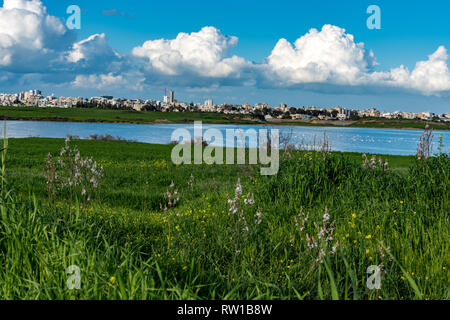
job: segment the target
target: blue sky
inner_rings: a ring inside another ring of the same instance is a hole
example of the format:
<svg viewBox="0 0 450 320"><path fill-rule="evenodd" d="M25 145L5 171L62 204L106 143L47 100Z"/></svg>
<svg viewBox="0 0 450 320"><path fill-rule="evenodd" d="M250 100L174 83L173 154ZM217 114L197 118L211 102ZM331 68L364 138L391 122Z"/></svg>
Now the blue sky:
<svg viewBox="0 0 450 320"><path fill-rule="evenodd" d="M353 0L341 1L252 1L198 1L128 1L44 0L43 5L47 7L48 15L57 17L63 20L67 17L66 8L74 3L82 8L82 29L75 32L77 42L96 34L105 34L109 46L123 57L131 56L134 48L142 46L146 41L160 39L174 40L180 32L196 33L206 26L216 27L223 36L233 36L238 38L238 43L230 46L229 57L234 55L256 66L264 65L278 41L284 37L292 46L296 40L315 28L319 31L327 24L345 29L346 34L353 34L355 43L364 42L364 50L373 52L376 62L368 72L388 72L403 65L412 73L418 61L424 61L440 47L450 48L450 1L423 1L413 0L377 1ZM183 81L175 81L153 62L148 61L144 71L145 82L139 90L132 88L133 80L126 82L117 89L109 91L106 87L89 86L85 87L76 86L70 81L56 85L43 81L39 83L44 90L61 94L84 95L106 93L131 97L160 98L162 87L175 88L177 99L200 102L211 96L217 102L245 103L268 102L273 105L283 102L298 106L306 105L363 107L372 106L389 111L398 109L416 111L450 112L450 101L447 86L441 84L442 73L434 75L426 71L425 75L435 77L429 80L412 77L418 83L413 86L398 82L393 86L384 84L392 82L392 74L386 75L389 81L360 85L349 84L341 82L342 74L337 79L327 78L318 86L309 87L301 76L279 80L281 70L284 74L291 69L273 69L277 76L275 81L265 79L259 85L260 74L242 80L243 66L239 64L239 77L235 74L223 76L212 75L214 86L208 86L210 74L194 70L181 74ZM374 4L381 8L381 30L369 30L365 24L369 16L366 12L367 7ZM118 77L129 71L129 67L109 70L108 74ZM17 81L17 89L32 84L32 80ZM78 80L87 79L89 72L85 67L82 73L72 68L73 72L85 75ZM424 91L420 88L423 83L438 83ZM294 63L292 71L303 73L299 66ZM152 59L146 51L139 58ZM185 72L187 66L182 66L178 71ZM433 65L428 65L426 70L434 70ZM100 74L100 70L92 70L92 74ZM278 60L277 68L285 65ZM8 72L15 72L9 67ZM192 82L186 81L191 76Z"/></svg>
<svg viewBox="0 0 450 320"><path fill-rule="evenodd" d="M168 39L175 38L179 32L195 32L206 26L215 26L225 34L238 36L239 44L234 53L260 63L269 54L278 40L282 37L293 42L311 28L320 28L325 24L332 24L344 28L374 51L381 62L387 67L395 67L401 64L413 67L416 61L424 58L440 45L450 46L450 1L437 1L400 0L380 1L348 0L344 1L324 0L319 2L311 1L289 1L247 0L209 1L199 0L187 1L173 0L169 2L164 1L114 0L105 1L67 0L49 0L44 2L50 13L60 17L66 17L66 8L71 4L76 4L88 12L82 12L83 27L79 32L80 38L85 38L94 33L106 33L112 46L122 53L126 53L146 40L162 38ZM382 9L382 30L369 30L365 24L369 15L365 11L370 4L377 4ZM132 16L107 16L102 12L113 9Z"/></svg>

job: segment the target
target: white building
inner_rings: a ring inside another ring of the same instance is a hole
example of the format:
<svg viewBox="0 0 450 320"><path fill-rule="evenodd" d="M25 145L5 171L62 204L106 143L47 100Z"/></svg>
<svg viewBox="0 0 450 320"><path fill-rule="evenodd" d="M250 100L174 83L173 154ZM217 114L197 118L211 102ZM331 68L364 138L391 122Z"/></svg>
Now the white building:
<svg viewBox="0 0 450 320"><path fill-rule="evenodd" d="M208 107L212 107L213 105L213 100L211 99L209 99L205 101L204 105Z"/></svg>
<svg viewBox="0 0 450 320"><path fill-rule="evenodd" d="M173 104L175 103L174 92L175 91L169 90L168 95L165 95L164 98L164 103L167 104Z"/></svg>
<svg viewBox="0 0 450 320"><path fill-rule="evenodd" d="M339 107L337 109L338 112L337 117L340 120L348 120L350 118L351 112L350 110Z"/></svg>

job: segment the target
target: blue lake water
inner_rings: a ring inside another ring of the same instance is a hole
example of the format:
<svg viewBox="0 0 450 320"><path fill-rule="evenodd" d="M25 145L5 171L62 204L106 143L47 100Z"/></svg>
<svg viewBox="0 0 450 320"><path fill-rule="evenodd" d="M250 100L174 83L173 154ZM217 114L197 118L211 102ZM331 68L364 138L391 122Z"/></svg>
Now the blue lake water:
<svg viewBox="0 0 450 320"><path fill-rule="evenodd" d="M416 155L417 144L423 132L418 130L376 129L363 128L327 127L275 126L237 125L213 125L203 124L203 131L213 128L220 130L225 138L227 129L240 129L244 131L250 129L256 130L265 129L277 129L286 134L292 132L292 144L311 144L323 139L325 130L333 151L354 152L364 152L371 154ZM5 121L7 128L7 135L11 138L41 137L50 138L65 138L68 134L83 138L93 134L119 136L128 140L134 140L145 143L164 144L170 143L174 130L184 128L193 134L193 124L160 124L150 125L98 123L56 122L13 121ZM434 152L438 150L439 135L443 135L444 147L444 152L448 152L450 144L450 131L434 131Z"/></svg>

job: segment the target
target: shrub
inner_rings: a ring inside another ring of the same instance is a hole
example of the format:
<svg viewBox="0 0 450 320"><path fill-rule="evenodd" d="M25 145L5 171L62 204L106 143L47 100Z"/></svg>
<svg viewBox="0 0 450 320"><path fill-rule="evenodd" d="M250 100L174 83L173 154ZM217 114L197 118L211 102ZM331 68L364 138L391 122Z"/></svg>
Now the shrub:
<svg viewBox="0 0 450 320"><path fill-rule="evenodd" d="M64 146L61 150L58 158L54 159L50 152L46 159L47 172L46 172L48 196L52 203L54 202L57 194L67 192L72 200L76 197L86 203L91 200L95 192L99 188L103 174L103 168L97 165L97 163L93 158L87 157L83 159L77 147L71 148L69 144L71 139L67 138Z"/></svg>

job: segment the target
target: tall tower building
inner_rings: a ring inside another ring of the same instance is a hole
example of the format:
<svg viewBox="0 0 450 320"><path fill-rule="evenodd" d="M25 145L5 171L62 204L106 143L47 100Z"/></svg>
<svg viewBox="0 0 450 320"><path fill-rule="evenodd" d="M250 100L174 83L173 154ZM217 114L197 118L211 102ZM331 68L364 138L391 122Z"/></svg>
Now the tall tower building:
<svg viewBox="0 0 450 320"><path fill-rule="evenodd" d="M169 104L173 104L175 102L174 95L174 91L170 90L169 91L167 96L167 92L164 96L164 103Z"/></svg>

